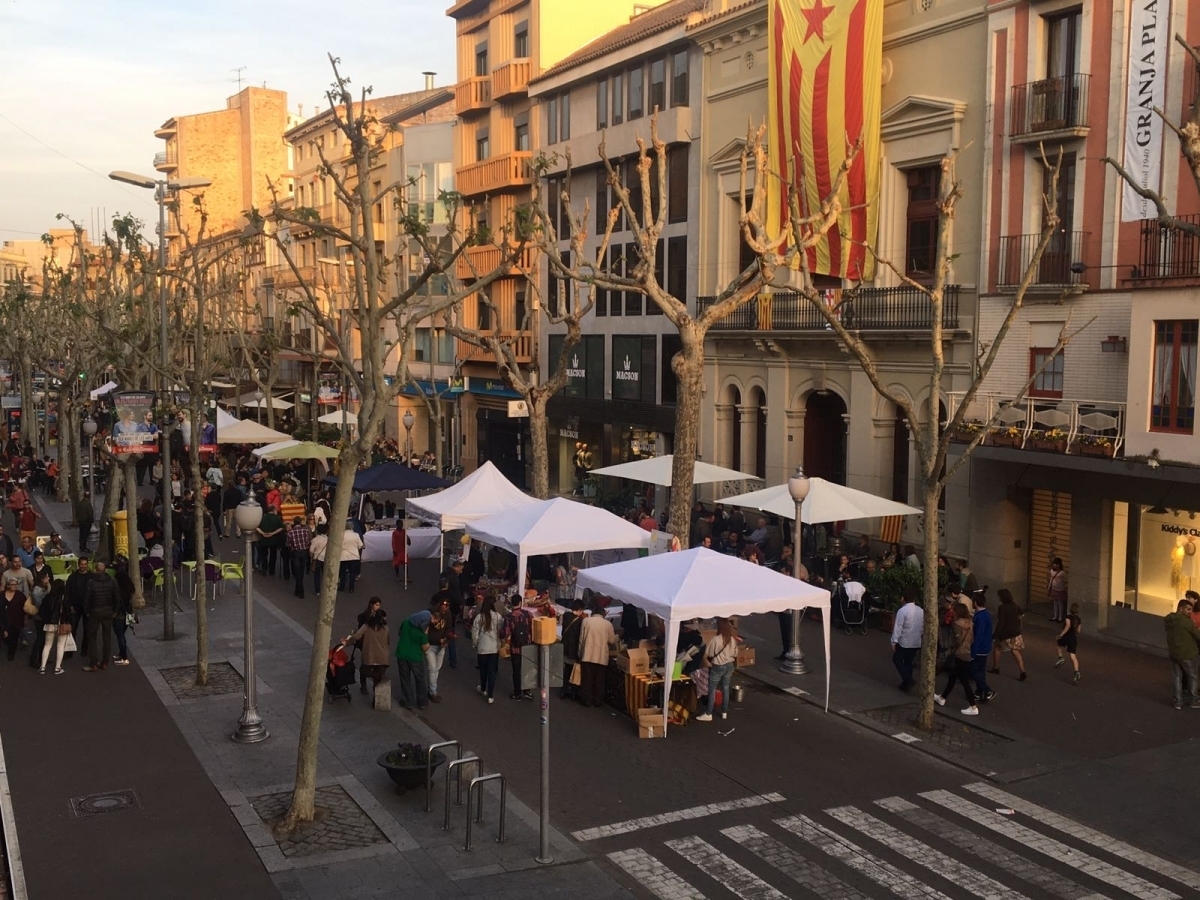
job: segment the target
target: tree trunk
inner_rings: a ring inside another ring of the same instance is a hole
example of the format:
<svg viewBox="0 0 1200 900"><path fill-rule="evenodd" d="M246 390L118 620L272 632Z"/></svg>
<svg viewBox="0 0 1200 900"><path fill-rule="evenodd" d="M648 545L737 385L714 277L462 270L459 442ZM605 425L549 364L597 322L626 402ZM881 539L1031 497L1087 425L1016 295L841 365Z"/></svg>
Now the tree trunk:
<svg viewBox="0 0 1200 900"><path fill-rule="evenodd" d="M71 507L71 525L76 524L74 517L74 504L77 495L73 490L74 478L78 468L78 456L74 448L74 436L78 431L74 404L64 396L65 391L60 391L59 436L57 458L59 466L59 473L55 488L57 502L68 502Z"/></svg>
<svg viewBox="0 0 1200 900"><path fill-rule="evenodd" d="M36 452L36 436L37 414L33 400L33 387L32 378L33 364L27 353L22 351L18 361L19 369L18 376L20 380L21 414L20 423L20 443L22 450L26 442L33 444ZM48 379L43 389L48 389Z"/></svg>
<svg viewBox="0 0 1200 900"><path fill-rule="evenodd" d="M201 395L195 391L190 391L189 396L193 401L189 410L190 424L190 447L186 448L190 460L195 500L193 507L193 531L194 557L196 565L194 572L196 615L196 686L207 685L208 673L208 651L205 554L205 538L204 529L206 508L202 494L203 479L201 475L199 454L202 410L195 401ZM243 565L251 564L248 559Z"/></svg>
<svg viewBox="0 0 1200 900"><path fill-rule="evenodd" d="M924 621L919 688L919 710L917 723L919 728L928 731L933 729L934 709L933 698L936 692L940 595L938 581L939 535L938 504L942 489L936 477L924 479L923 508L925 539L923 550L923 567Z"/></svg>
<svg viewBox="0 0 1200 900"><path fill-rule="evenodd" d="M99 534L95 557L111 562L115 556L115 542L111 526L113 514L118 510L122 483L122 470L115 457L109 456L106 461L106 483L105 498L98 526ZM95 498L89 500L94 506Z"/></svg>
<svg viewBox="0 0 1200 900"><path fill-rule="evenodd" d="M326 666L337 594L338 571L344 532L343 524L348 516L355 474L363 457L360 447L369 447L375 434L363 434L358 440L343 447L339 460L340 470L331 507L329 536L314 631L307 688L297 750L296 777L290 809L274 828L277 834L291 834L302 822L310 822L314 819L318 752Z"/></svg>
<svg viewBox="0 0 1200 900"><path fill-rule="evenodd" d="M138 502L137 493L136 462L131 454L124 460L122 468L124 483L127 515L126 528L128 547L128 573L134 585L133 608L138 609L144 605L137 547L138 530L137 525L137 508Z"/></svg>
<svg viewBox="0 0 1200 900"><path fill-rule="evenodd" d="M694 321L689 321L679 329L682 347L672 360L672 368L677 380L677 403L675 419L674 454L669 519L667 530L677 537L684 548L688 545L690 534L690 521L693 491L691 485L698 448L703 381L704 351L704 334Z"/></svg>
<svg viewBox="0 0 1200 900"><path fill-rule="evenodd" d="M266 395L263 400L267 403L267 427L275 430L275 409L273 400L274 384L274 380L268 380L266 384Z"/></svg>
<svg viewBox="0 0 1200 900"><path fill-rule="evenodd" d="M539 499L550 499L549 481L549 459L547 405L548 397L543 391L534 389L527 396L531 441L531 459L533 495Z"/></svg>

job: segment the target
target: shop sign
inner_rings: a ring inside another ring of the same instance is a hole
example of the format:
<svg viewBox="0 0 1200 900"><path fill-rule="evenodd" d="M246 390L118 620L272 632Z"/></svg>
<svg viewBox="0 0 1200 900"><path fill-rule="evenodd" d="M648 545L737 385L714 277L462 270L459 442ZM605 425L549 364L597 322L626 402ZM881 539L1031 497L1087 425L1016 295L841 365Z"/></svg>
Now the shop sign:
<svg viewBox="0 0 1200 900"><path fill-rule="evenodd" d="M640 381L642 358L642 339L638 337L613 337L612 380L612 395L615 400L641 400L641 390Z"/></svg>
<svg viewBox="0 0 1200 900"><path fill-rule="evenodd" d="M627 381L636 383L639 381L640 373L638 369L631 368L632 362L630 356L626 355L623 360L622 367L617 369L615 376L616 380L621 381Z"/></svg>
<svg viewBox="0 0 1200 900"><path fill-rule="evenodd" d="M508 402L508 417L512 418L529 417L529 411L527 402L523 400L514 400Z"/></svg>
<svg viewBox="0 0 1200 900"><path fill-rule="evenodd" d="M457 376L449 378L449 393L464 393L467 389L467 376Z"/></svg>
<svg viewBox="0 0 1200 900"><path fill-rule="evenodd" d="M1200 528L1188 528L1184 526L1171 524L1161 524L1161 532L1170 533L1178 535L1183 535L1200 538Z"/></svg>

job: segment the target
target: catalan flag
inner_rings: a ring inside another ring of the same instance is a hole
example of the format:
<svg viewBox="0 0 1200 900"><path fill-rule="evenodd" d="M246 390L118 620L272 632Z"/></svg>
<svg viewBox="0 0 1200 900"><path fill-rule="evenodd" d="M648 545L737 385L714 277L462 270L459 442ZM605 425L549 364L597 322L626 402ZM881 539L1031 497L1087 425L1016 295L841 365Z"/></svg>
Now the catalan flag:
<svg viewBox="0 0 1200 900"><path fill-rule="evenodd" d="M830 195L838 171L853 144L862 138L862 150L852 163L841 191L842 211L838 226L807 253L810 271L857 281L873 277L874 260L865 248L875 242L879 177L883 0L770 0L768 140L772 167L781 178L781 186L768 197L768 225L775 234L787 221L788 180L803 177L802 213L817 213L824 198Z"/></svg>

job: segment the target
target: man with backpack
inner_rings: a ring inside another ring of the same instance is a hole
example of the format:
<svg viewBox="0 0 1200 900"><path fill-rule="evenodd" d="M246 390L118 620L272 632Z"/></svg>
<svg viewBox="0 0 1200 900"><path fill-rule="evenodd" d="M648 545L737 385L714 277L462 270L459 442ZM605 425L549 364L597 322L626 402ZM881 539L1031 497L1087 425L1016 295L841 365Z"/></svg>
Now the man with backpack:
<svg viewBox="0 0 1200 900"><path fill-rule="evenodd" d="M512 673L513 689L509 699L516 700L533 700L533 695L531 690L523 690L521 686L522 648L532 642L532 612L521 604L520 596L516 595L513 599L514 606L502 622L500 632L501 641L508 647Z"/></svg>

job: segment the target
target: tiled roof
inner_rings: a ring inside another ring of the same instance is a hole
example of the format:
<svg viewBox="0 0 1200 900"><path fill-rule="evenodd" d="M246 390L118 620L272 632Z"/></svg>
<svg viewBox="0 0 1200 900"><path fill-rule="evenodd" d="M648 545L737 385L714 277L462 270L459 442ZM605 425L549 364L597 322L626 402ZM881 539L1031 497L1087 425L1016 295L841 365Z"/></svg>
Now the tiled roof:
<svg viewBox="0 0 1200 900"><path fill-rule="evenodd" d="M575 67L600 58L615 51L684 23L690 14L701 11L707 6L707 0L669 0L661 5L633 17L627 24L617 27L574 53L530 81L539 82Z"/></svg>
<svg viewBox="0 0 1200 900"><path fill-rule="evenodd" d="M368 97L366 103L376 117L381 120L393 114L417 105L447 90L445 87L430 89L382 97ZM328 109L308 119L286 132L284 137L289 140L295 135L312 130L315 125L323 124L332 118L332 109ZM361 98L356 95L354 105L357 111Z"/></svg>
<svg viewBox="0 0 1200 900"><path fill-rule="evenodd" d="M688 26L688 30L701 27L723 17L731 15L748 8L759 4L762 0L743 0L743 2L733 3L725 9L717 12L711 12L702 19L693 23Z"/></svg>

